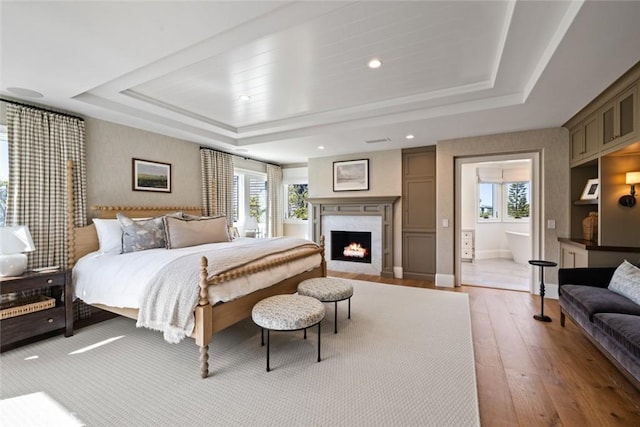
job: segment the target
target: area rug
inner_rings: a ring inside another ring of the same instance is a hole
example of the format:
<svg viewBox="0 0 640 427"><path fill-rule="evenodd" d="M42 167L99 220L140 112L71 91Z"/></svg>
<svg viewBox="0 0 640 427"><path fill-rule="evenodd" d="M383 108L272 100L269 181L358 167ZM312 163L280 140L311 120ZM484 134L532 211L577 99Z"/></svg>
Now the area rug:
<svg viewBox="0 0 640 427"><path fill-rule="evenodd" d="M21 402L31 396L43 396L84 426L167 426L186 425L247 426L252 425L299 426L479 426L475 369L467 294L380 284L353 280L352 317L347 320L347 302L338 303L338 334L333 332L334 304L325 304L327 315L322 324L321 340L322 362L316 362L317 329L309 330L309 339L303 340L301 332L275 332L271 334L271 372L266 372L265 348L260 346L260 329L247 319L216 335L210 351L210 378L199 378L198 348L190 338L175 346L164 342L160 333L136 328L133 319L117 318L76 331L72 338L56 337L3 353L0 357L0 426L29 420L29 414L10 419ZM31 405L32 416L43 416L38 405Z"/></svg>

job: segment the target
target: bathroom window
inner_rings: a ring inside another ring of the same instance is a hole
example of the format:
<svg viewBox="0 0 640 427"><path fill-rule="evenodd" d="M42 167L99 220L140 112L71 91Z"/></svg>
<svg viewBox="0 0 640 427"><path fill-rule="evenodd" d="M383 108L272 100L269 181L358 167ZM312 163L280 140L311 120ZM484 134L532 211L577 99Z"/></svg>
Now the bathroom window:
<svg viewBox="0 0 640 427"><path fill-rule="evenodd" d="M477 222L528 222L530 215L530 182L508 182L500 183L480 182L478 185L478 200L477 211L478 213Z"/></svg>
<svg viewBox="0 0 640 427"><path fill-rule="evenodd" d="M500 204L501 194L501 184L494 183L480 182L478 185L478 222L492 222L499 221Z"/></svg>
<svg viewBox="0 0 640 427"><path fill-rule="evenodd" d="M513 221L528 222L530 215L530 182L507 182L502 184L504 192L503 196L504 202L503 217L504 221Z"/></svg>

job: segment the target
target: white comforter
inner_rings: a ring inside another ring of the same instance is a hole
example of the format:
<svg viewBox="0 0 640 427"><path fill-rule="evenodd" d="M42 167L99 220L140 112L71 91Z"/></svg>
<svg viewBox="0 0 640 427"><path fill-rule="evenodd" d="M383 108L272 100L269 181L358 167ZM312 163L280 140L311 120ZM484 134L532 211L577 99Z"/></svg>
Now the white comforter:
<svg viewBox="0 0 640 427"><path fill-rule="evenodd" d="M245 247L263 244L273 239L239 239L232 242L211 244L170 250L164 249L155 249L118 255L94 253L86 255L77 262L73 270L74 295L89 304L102 304L115 307L138 308L143 307L147 288L163 268L176 260L204 251L223 254L227 250L241 250ZM210 304L228 301L274 284L286 278L314 268L320 264L321 256L316 254L275 268L208 287ZM216 268L216 255L208 255L210 272ZM285 238L291 241L294 246L308 240ZM192 272L198 272L199 263L190 267ZM197 281L187 285L198 287Z"/></svg>

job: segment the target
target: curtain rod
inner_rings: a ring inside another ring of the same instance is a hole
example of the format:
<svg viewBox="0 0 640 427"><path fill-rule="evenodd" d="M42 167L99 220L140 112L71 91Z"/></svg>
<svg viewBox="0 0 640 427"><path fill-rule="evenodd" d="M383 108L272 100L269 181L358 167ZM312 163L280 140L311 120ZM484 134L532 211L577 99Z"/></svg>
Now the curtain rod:
<svg viewBox="0 0 640 427"><path fill-rule="evenodd" d="M276 163L260 160L245 156L241 156L237 154L227 152L219 149L215 149L210 147L200 146L200 150L209 150L218 152L231 155L237 157L241 158L245 160L249 160L258 162L272 165L282 167L282 165Z"/></svg>
<svg viewBox="0 0 640 427"><path fill-rule="evenodd" d="M60 115L84 121L84 118L72 114L56 111L51 109L45 108L38 106L27 104L9 99L4 98L0 98L0 101L28 108L30 108Z"/></svg>

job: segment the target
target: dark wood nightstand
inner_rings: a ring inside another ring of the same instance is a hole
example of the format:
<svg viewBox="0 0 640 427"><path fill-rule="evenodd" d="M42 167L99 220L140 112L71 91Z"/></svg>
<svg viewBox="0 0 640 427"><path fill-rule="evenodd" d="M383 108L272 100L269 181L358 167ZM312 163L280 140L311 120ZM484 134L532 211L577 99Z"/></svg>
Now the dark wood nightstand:
<svg viewBox="0 0 640 427"><path fill-rule="evenodd" d="M58 271L41 273L33 272L27 272L20 276L14 277L0 277L0 291L2 295L44 288L51 288L51 298L55 298L55 307L42 310L5 319L0 321L0 351L4 351L35 340L35 337L47 337L62 332L67 337L73 335L73 309L71 279L71 270L59 270Z"/></svg>

